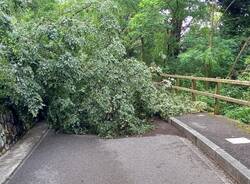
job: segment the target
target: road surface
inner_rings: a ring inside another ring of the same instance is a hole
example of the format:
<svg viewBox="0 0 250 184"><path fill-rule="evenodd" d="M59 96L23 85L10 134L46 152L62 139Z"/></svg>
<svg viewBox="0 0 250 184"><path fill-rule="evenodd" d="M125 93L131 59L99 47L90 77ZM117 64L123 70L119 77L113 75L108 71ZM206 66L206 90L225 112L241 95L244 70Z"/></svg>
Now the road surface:
<svg viewBox="0 0 250 184"><path fill-rule="evenodd" d="M51 130L40 145L35 149L31 155L17 170L7 183L10 184L227 184L232 183L221 170L217 168L214 164L186 139L173 135L160 135L145 137L136 137L116 139L101 139L95 136L83 136L56 134Z"/></svg>

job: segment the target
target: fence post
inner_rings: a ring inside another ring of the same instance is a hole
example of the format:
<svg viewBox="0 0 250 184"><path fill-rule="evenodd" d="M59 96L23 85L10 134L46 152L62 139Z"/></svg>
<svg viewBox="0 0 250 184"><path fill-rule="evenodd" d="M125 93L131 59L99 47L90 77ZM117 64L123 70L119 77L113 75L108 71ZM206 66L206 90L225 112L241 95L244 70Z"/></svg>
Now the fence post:
<svg viewBox="0 0 250 184"><path fill-rule="evenodd" d="M176 80L176 86L180 86L180 79L178 77ZM175 89L175 92L178 93L178 91L179 90Z"/></svg>
<svg viewBox="0 0 250 184"><path fill-rule="evenodd" d="M214 115L215 114L216 115L220 114L220 108L219 99L215 98ZM221 95L220 94L220 92L221 84L222 83L218 82L216 84L215 94Z"/></svg>
<svg viewBox="0 0 250 184"><path fill-rule="evenodd" d="M196 80L194 79L192 79L192 90L196 90ZM192 100L195 101L196 101L196 94L194 93L192 93Z"/></svg>

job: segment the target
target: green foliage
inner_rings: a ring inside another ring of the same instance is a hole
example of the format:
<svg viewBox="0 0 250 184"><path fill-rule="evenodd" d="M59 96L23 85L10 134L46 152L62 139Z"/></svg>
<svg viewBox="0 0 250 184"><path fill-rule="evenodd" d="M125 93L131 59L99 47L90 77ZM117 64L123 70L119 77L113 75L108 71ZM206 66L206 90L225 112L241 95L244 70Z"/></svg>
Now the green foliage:
<svg viewBox="0 0 250 184"><path fill-rule="evenodd" d="M32 45L36 45L35 57L32 61L37 61L38 68L36 69L37 79L45 92L43 98L47 101L49 119L53 128L67 132L80 133L88 131L96 133L102 136L113 136L138 133L139 126L146 127L139 115L146 110L147 104L150 100L141 93L153 90L150 74L146 66L139 62L134 60L123 60L125 50L118 36L119 27L113 16L106 13L112 8L110 2L106 0L105 9L103 3L95 3L90 9L97 14L91 15L85 13L70 18L66 17L61 18L55 22L46 24L38 22L38 26L34 26L34 34L28 39L33 41ZM85 17L85 21L80 21L81 17ZM102 17L99 23L97 17Z"/></svg>
<svg viewBox="0 0 250 184"><path fill-rule="evenodd" d="M155 63L161 66L161 70L168 73L177 73L183 75L189 75L226 78L234 63L236 62L235 70L231 79L249 80L249 62L248 56L250 51L249 46L239 55L241 49L249 35L249 2L238 1L220 0L219 2L205 1L206 2L187 0L188 1L177 0L172 1L150 0L141 0L137 5L136 13L131 16L128 26L129 30L127 36L129 41L126 47L134 56L142 60L148 64ZM221 92L224 95L246 100L250 100L250 94L249 89L242 87L235 87L223 85ZM194 106L201 111L207 110L209 111L213 110L214 103L214 99L203 97L198 97L201 102L197 102ZM221 103L223 114L237 110L238 106L233 106L227 103ZM197 83L197 87L201 90L206 90L214 92L214 84ZM182 84L188 88L190 84L183 80ZM155 80L159 80L159 76L155 76ZM244 116L244 113L238 113ZM239 57L237 62L237 55Z"/></svg>
<svg viewBox="0 0 250 184"><path fill-rule="evenodd" d="M179 52L180 48L180 41L183 27L182 23L190 16L198 20L201 15L201 11L204 7L204 3L196 0L191 0L187 1L181 0L176 0L167 2L159 0L141 0L137 5L137 13L132 16L129 21L128 27L129 31L127 35L128 42L128 46L129 50L134 50L133 54L148 64L154 62L158 64L163 65L177 56Z"/></svg>
<svg viewBox="0 0 250 184"><path fill-rule="evenodd" d="M224 36L246 37L249 36L250 30L249 24L250 20L250 15L249 17L250 11L249 6L250 8L250 2L247 0L238 0L233 2L233 4L231 0L219 0L220 4L224 7L223 8L227 10L224 14L223 16L222 23L223 21L223 26L221 27L224 34Z"/></svg>
<svg viewBox="0 0 250 184"><path fill-rule="evenodd" d="M142 134L153 127L146 122L148 118L159 112L160 103L164 100L165 106L172 106L167 104L167 99L158 99L159 92L154 86L149 68L142 62L126 58L126 50L120 37L121 28L116 17L117 11L114 1L106 0L94 0L89 2L81 1L77 3L70 1L61 3L50 1L44 7L40 1L34 1L35 4L24 6L21 1L17 4L20 9L25 9L23 15L17 11L13 12L13 19L20 19L21 23L11 21L6 23L5 37L0 42L5 45L1 48L1 72L0 79L1 85L0 92L2 103L9 103L16 108L23 122L44 114L53 129L60 131L79 134L92 133L107 137L135 134ZM47 5L52 3L54 5L48 10L51 17L43 16L42 11L47 10ZM182 108L171 109L170 115L177 111L182 113ZM167 93L162 98L168 97Z"/></svg>
<svg viewBox="0 0 250 184"><path fill-rule="evenodd" d="M16 36L17 34L15 27L12 20L14 19L11 15L11 9L10 2L6 1L2 1L0 5L1 16L0 17L1 20L6 20L0 22L1 28L0 41L0 62L1 66L0 71L0 99L1 103L14 104L16 105L13 108L19 113L20 119L26 120L36 116L43 105L42 100L39 94L40 87L36 81L34 81L34 73L29 65L24 65L23 60L22 53L20 52L21 48ZM25 114L27 115L25 118Z"/></svg>
<svg viewBox="0 0 250 184"><path fill-rule="evenodd" d="M225 30L219 29L221 22L225 20L222 8L208 2L203 2L196 0L175 0L171 1L151 0L69 0L65 1L49 0L2 0L0 5L0 103L14 110L21 121L26 122L44 116L55 130L76 134L93 133L108 137L135 134L141 134L153 127L146 122L151 116L156 115L166 118L188 112L207 110L213 104L213 100L201 100L208 103L199 102L193 103L183 95L173 95L165 88L167 83L171 87L171 81L166 81L164 88L156 88L153 80L159 80L159 72L168 71L184 74L213 77L225 77L233 63L240 47L242 38L224 36ZM238 72L237 77L241 80L249 80L249 49L245 50L236 68ZM222 92L224 94L241 98L249 99L249 91L244 88L232 88L224 86ZM244 108L238 109L236 114L232 113L232 109L223 108L223 112L233 117L241 118L249 111ZM146 66L153 63L159 64L161 68ZM203 84L197 87L203 88Z"/></svg>
<svg viewBox="0 0 250 184"><path fill-rule="evenodd" d="M250 108L240 107L241 108L236 108L232 110L234 111L230 111L226 112L226 116L227 116L234 119L239 120L244 123L249 124L250 122Z"/></svg>
<svg viewBox="0 0 250 184"><path fill-rule="evenodd" d="M196 112L196 108L195 110L194 107L193 103L189 97L185 95L181 94L174 94L169 91L166 87L162 87L164 88L159 89L157 94L157 98L155 100L155 106L156 114L160 115L161 118L167 119L170 117L176 116L191 112Z"/></svg>
<svg viewBox="0 0 250 184"><path fill-rule="evenodd" d="M194 106L194 110L195 108L197 112L207 112L209 109L208 104L206 102L198 101L194 101L196 102L192 102L194 103L193 108Z"/></svg>
<svg viewBox="0 0 250 184"><path fill-rule="evenodd" d="M178 67L177 71L185 71L186 74L195 74L199 76L214 77L219 77L224 78L227 76L229 68L233 64L234 58L234 53L233 55L234 48L236 44L234 40L228 40L224 39L219 36L213 37L213 47L209 47L209 36L206 29L197 30L190 32L187 36L185 41L183 44L186 48L185 52L181 53L179 56L180 62L178 63ZM203 32L203 37L200 37L201 32Z"/></svg>

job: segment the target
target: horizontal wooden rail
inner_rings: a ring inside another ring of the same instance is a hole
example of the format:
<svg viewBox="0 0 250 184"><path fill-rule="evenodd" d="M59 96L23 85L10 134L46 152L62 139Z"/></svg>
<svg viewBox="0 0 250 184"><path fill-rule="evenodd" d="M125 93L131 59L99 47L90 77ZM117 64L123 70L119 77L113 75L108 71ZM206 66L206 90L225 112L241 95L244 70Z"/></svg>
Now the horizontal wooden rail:
<svg viewBox="0 0 250 184"><path fill-rule="evenodd" d="M199 77L189 76L175 75L165 74L161 74L162 77L167 77L171 78L184 79L192 80L203 81L219 83L231 84L238 85L246 86L250 87L250 81L246 81L234 80L223 79L213 78Z"/></svg>
<svg viewBox="0 0 250 184"><path fill-rule="evenodd" d="M230 80L226 79L212 78L200 77L188 76L176 75L166 74L162 74L161 77L164 78L172 78L176 79L175 85L171 86L176 92L180 91L184 91L192 93L192 98L194 102L196 99L196 95L200 95L215 98L214 111L215 114L219 114L220 108L219 100L223 100L224 101L241 105L249 106L250 108L250 101L243 100L221 95L220 93L221 85L222 84L238 85L246 87L250 87L250 81ZM198 91L196 88L197 84L196 81L205 81L207 85L209 81L210 82L216 83L215 92L216 93L211 93L202 91ZM192 89L184 87L181 87L180 82L181 79L186 80L190 80L191 82L191 87ZM164 83L164 81L163 81L159 83Z"/></svg>
<svg viewBox="0 0 250 184"><path fill-rule="evenodd" d="M238 104L243 105L250 106L250 102L249 101L241 100L233 98L220 95L216 94L208 93L209 92L204 92L200 91L187 88L176 86L172 86L173 89L175 89L189 92L194 93L196 94L210 97L222 100L229 102Z"/></svg>

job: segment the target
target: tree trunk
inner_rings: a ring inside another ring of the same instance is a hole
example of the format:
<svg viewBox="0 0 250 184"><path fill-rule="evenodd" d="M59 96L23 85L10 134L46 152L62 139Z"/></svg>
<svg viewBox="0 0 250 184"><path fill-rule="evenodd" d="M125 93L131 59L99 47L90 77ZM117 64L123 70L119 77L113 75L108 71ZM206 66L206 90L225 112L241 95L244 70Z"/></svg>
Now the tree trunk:
<svg viewBox="0 0 250 184"><path fill-rule="evenodd" d="M144 38L143 37L139 38L141 39L141 60L145 62L145 45Z"/></svg>
<svg viewBox="0 0 250 184"><path fill-rule="evenodd" d="M180 11L183 11L182 8L183 7L178 0L176 0L176 8L172 10L172 17L171 24L172 28L169 33L169 40L167 44L168 54L168 56L176 58L179 55L180 51L180 43L181 37L182 25L184 17L180 14Z"/></svg>
<svg viewBox="0 0 250 184"><path fill-rule="evenodd" d="M172 24L173 28L171 31L171 36L173 40L173 42L172 47L173 45L172 52L172 56L177 57L179 55L180 51L180 46L179 48L181 37L182 21L183 23L182 19L179 18L181 17L174 17L173 20Z"/></svg>
<svg viewBox="0 0 250 184"><path fill-rule="evenodd" d="M240 58L242 55L244 51L247 47L250 41L250 37L248 37L246 41L242 47L239 53L236 58L234 63L231 69L230 70L228 75L227 78L231 78L234 73L235 73L235 69L237 64L240 59Z"/></svg>

